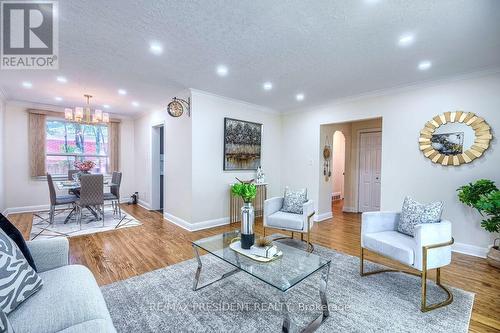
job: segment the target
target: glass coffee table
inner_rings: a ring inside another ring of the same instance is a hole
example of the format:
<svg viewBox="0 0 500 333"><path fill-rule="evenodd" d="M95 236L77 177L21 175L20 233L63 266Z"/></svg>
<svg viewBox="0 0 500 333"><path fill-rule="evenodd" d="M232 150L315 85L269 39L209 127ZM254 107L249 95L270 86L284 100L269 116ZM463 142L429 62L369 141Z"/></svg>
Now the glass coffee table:
<svg viewBox="0 0 500 333"><path fill-rule="evenodd" d="M318 272L322 273L319 288L319 293L321 304L322 314L307 325L301 332L311 332L317 329L329 315L326 293L331 260L322 259L317 255L304 251L282 243L275 243L283 254L275 260L265 263L259 262L240 254L228 247L234 239L239 237L239 231L233 231L193 241L192 244L198 264L193 285L193 291L201 289L236 273L242 271L280 291L280 300L283 319L282 332L291 332L292 327L286 302L286 292L304 280ZM200 278L203 265L199 253L199 248L236 268L225 273L221 277L201 285Z"/></svg>

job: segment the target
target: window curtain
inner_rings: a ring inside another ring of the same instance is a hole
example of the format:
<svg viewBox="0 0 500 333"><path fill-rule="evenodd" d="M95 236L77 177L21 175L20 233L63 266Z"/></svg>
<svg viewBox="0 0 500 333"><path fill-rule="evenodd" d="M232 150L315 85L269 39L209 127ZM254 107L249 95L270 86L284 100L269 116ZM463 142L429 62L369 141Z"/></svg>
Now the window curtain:
<svg viewBox="0 0 500 333"><path fill-rule="evenodd" d="M45 176L46 172L45 160L46 142L46 131L45 127L46 123L46 114L29 113L29 132L30 154L31 158L30 173L32 177Z"/></svg>
<svg viewBox="0 0 500 333"><path fill-rule="evenodd" d="M108 128L109 142L109 153L108 151L109 159L109 172L119 171L119 167L120 149L119 150L120 142L120 123L118 122L111 121Z"/></svg>

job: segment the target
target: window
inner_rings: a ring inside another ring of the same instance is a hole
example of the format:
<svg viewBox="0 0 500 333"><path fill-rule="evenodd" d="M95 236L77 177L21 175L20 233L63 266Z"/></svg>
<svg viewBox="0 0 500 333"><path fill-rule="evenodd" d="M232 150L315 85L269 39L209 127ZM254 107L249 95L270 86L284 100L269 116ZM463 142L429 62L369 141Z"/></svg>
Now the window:
<svg viewBox="0 0 500 333"><path fill-rule="evenodd" d="M92 172L107 174L109 169L109 164L108 127L104 125L88 125L58 120L53 120L47 119L46 124L46 171L53 175L62 175L66 176L69 170L74 168L73 163L77 161L91 160L95 162L95 166Z"/></svg>

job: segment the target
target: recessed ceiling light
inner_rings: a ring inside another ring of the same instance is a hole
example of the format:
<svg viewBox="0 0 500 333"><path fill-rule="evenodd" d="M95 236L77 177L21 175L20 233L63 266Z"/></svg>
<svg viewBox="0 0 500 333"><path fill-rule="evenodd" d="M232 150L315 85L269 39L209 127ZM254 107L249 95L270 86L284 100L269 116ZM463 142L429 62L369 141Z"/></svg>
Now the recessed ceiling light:
<svg viewBox="0 0 500 333"><path fill-rule="evenodd" d="M305 95L302 93L300 93L295 96L295 97L297 101L303 101L305 99Z"/></svg>
<svg viewBox="0 0 500 333"><path fill-rule="evenodd" d="M219 65L216 70L217 74L222 77L227 76L228 72L228 68L224 65Z"/></svg>
<svg viewBox="0 0 500 333"><path fill-rule="evenodd" d="M106 104L105 104L101 106L104 108L107 109L111 108L110 107L110 105Z"/></svg>
<svg viewBox="0 0 500 333"><path fill-rule="evenodd" d="M414 40L414 35L412 34L406 34L404 35L403 35L399 38L398 43L400 46L405 47L410 45L413 44Z"/></svg>
<svg viewBox="0 0 500 333"><path fill-rule="evenodd" d="M127 91L124 89L118 89L118 94L121 95L127 95Z"/></svg>
<svg viewBox="0 0 500 333"><path fill-rule="evenodd" d="M33 86L31 82L25 81L23 83L22 81L22 86L25 88L32 88L32 86Z"/></svg>
<svg viewBox="0 0 500 333"><path fill-rule="evenodd" d="M136 101L134 101L130 104L132 104L132 106L137 107L141 104L140 103Z"/></svg>
<svg viewBox="0 0 500 333"><path fill-rule="evenodd" d="M429 61L421 61L418 65L418 69L422 71L424 71L430 69L432 67L432 63Z"/></svg>
<svg viewBox="0 0 500 333"><path fill-rule="evenodd" d="M156 55L161 55L163 52L163 46L158 42L154 41L150 43L150 52Z"/></svg>
<svg viewBox="0 0 500 333"><path fill-rule="evenodd" d="M58 76L56 79L58 82L63 83L67 83L67 81L66 77L62 76Z"/></svg>
<svg viewBox="0 0 500 333"><path fill-rule="evenodd" d="M265 82L263 85L263 89L267 91L271 90L273 88L273 84L270 82Z"/></svg>
<svg viewBox="0 0 500 333"><path fill-rule="evenodd" d="M64 99L61 97L55 97L53 98L57 101L61 101Z"/></svg>

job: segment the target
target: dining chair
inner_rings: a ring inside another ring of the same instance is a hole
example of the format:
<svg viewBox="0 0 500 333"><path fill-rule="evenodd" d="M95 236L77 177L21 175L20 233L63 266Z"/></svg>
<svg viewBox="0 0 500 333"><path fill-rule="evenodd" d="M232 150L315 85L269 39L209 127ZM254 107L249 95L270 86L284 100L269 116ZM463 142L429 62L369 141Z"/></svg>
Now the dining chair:
<svg viewBox="0 0 500 333"><path fill-rule="evenodd" d="M104 187L102 174L86 174L80 176L80 194L79 198L76 202L77 210L78 221L81 230L81 225L83 210L85 208L89 208L90 210L93 206L101 218L104 226L104 194L103 187Z"/></svg>
<svg viewBox="0 0 500 333"><path fill-rule="evenodd" d="M53 224L54 220L55 210L56 206L67 205L74 205L78 198L77 196L72 194L64 195L57 195L55 189L53 181L51 174L47 173L46 176L49 189L50 206L49 213L49 224Z"/></svg>
<svg viewBox="0 0 500 333"><path fill-rule="evenodd" d="M118 215L119 219L121 217L120 196L120 189L122 177L122 173L120 172L114 171L112 174L111 184L110 188L110 192L104 194L104 200L107 201L111 201L113 209L113 215L119 214Z"/></svg>

